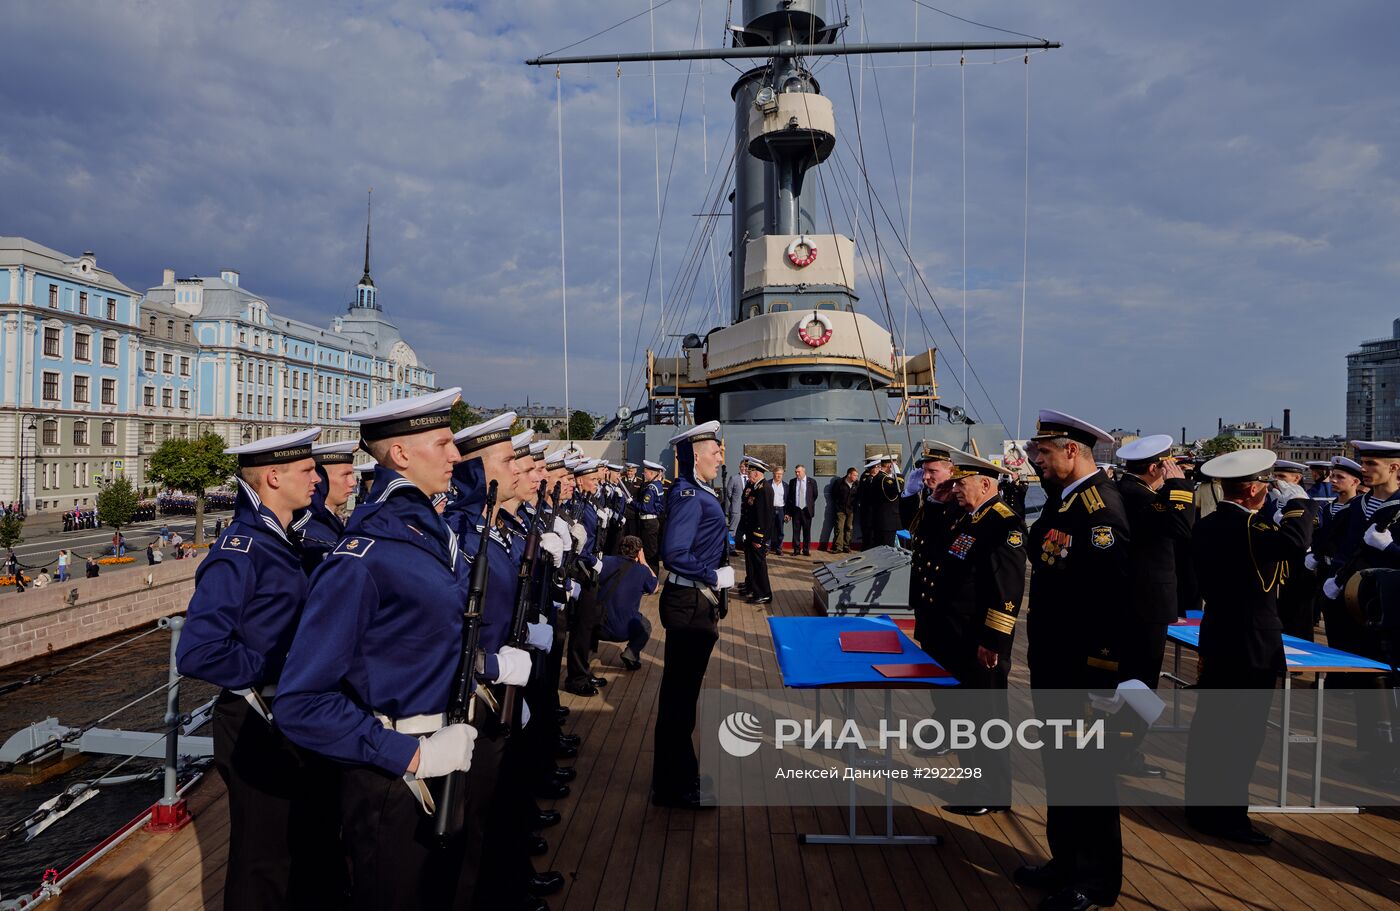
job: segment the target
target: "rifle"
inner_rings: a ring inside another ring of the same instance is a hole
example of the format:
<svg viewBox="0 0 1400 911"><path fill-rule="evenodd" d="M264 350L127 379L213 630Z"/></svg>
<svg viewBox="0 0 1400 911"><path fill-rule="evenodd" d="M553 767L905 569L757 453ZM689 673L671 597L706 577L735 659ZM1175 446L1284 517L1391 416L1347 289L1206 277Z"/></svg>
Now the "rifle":
<svg viewBox="0 0 1400 911"><path fill-rule="evenodd" d="M489 573L488 569L487 550L497 497L497 481L490 481L483 511L484 520L476 558L473 563L463 618L463 649L446 714L446 724L473 723L475 711L473 695L473 682L478 670L483 607ZM459 834L463 826L464 811L461 805L466 793L466 772L454 771L445 777L434 816L434 835L443 841Z"/></svg>
<svg viewBox="0 0 1400 911"><path fill-rule="evenodd" d="M527 534L524 552L517 579L516 599L509 632L508 643L519 647L524 645L527 639L526 624L531 605L531 587L538 558L544 497L547 481L541 479L539 487L536 512ZM505 687L501 705L500 721L508 734L513 724L517 686L511 685Z"/></svg>
<svg viewBox="0 0 1400 911"><path fill-rule="evenodd" d="M537 587L534 593L537 604L537 613L543 617L550 617L553 600L554 579L548 561L540 561L538 566L534 583ZM547 529L552 530L554 519L559 515L559 502L561 495L561 484L556 482L551 495L549 512L545 519ZM541 512L543 509L543 501L541 501ZM552 567L557 571L560 567Z"/></svg>

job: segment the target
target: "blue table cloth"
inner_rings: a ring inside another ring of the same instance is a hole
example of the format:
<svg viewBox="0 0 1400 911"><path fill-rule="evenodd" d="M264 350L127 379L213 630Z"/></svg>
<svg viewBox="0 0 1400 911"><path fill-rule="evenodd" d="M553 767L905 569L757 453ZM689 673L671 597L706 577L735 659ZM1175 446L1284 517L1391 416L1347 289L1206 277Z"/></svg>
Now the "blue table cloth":
<svg viewBox="0 0 1400 911"><path fill-rule="evenodd" d="M877 684L895 687L914 685L952 686L958 684L954 677L886 678L873 665L937 663L913 643L889 617L838 617L771 617L768 621L785 687L803 688ZM840 635L848 631L893 631L898 635L902 653L848 653L841 650Z"/></svg>
<svg viewBox="0 0 1400 911"><path fill-rule="evenodd" d="M1288 670L1297 673L1309 672L1318 669L1346 669L1388 671L1388 665L1323 645L1288 635L1282 636ZM1194 649L1199 648L1200 625L1168 626L1168 638ZM1189 611L1188 619L1197 619L1201 612Z"/></svg>

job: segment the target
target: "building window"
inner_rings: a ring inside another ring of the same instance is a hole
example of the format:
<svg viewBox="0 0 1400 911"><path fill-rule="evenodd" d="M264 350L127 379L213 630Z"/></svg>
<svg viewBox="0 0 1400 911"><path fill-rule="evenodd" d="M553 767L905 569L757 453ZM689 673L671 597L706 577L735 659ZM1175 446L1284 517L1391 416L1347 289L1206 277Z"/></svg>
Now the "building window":
<svg viewBox="0 0 1400 911"><path fill-rule="evenodd" d="M174 321L168 319L166 322L166 338L173 340L174 338Z"/></svg>
<svg viewBox="0 0 1400 911"><path fill-rule="evenodd" d="M152 351L146 351L144 354L144 368L146 372L151 373L155 372L155 353Z"/></svg>
<svg viewBox="0 0 1400 911"><path fill-rule="evenodd" d="M115 422L103 422L101 430L101 445L109 447L115 446Z"/></svg>
<svg viewBox="0 0 1400 911"><path fill-rule="evenodd" d="M117 405L116 383L116 379L103 378L101 388L102 404L107 405Z"/></svg>
<svg viewBox="0 0 1400 911"><path fill-rule="evenodd" d="M61 357L61 330L57 328L47 327L44 330L44 345L43 352L46 357Z"/></svg>
<svg viewBox="0 0 1400 911"><path fill-rule="evenodd" d="M157 325L157 318L153 314L150 318L150 323L148 331L150 334L154 335L156 331Z"/></svg>
<svg viewBox="0 0 1400 911"><path fill-rule="evenodd" d="M106 298L106 309L107 319L110 321L117 321L117 306L115 298Z"/></svg>
<svg viewBox="0 0 1400 911"><path fill-rule="evenodd" d="M53 309L57 309L59 305L59 290L57 284L50 284L49 286L48 306Z"/></svg>
<svg viewBox="0 0 1400 911"><path fill-rule="evenodd" d="M75 334L75 344L74 359L85 362L90 361L90 335L85 333Z"/></svg>
<svg viewBox="0 0 1400 911"><path fill-rule="evenodd" d="M73 379L73 399L75 403L87 403L90 401L89 390L89 378L85 376L75 376Z"/></svg>
<svg viewBox="0 0 1400 911"><path fill-rule="evenodd" d="M181 356L180 361L180 376L190 376L190 358L187 356Z"/></svg>
<svg viewBox="0 0 1400 911"><path fill-rule="evenodd" d="M163 407L168 408L172 407L173 399L173 390L169 388L164 388L161 393L162 405Z"/></svg>
<svg viewBox="0 0 1400 911"><path fill-rule="evenodd" d="M117 338L104 337L103 342L103 350L102 359L104 364L113 365L117 365Z"/></svg>
<svg viewBox="0 0 1400 911"><path fill-rule="evenodd" d="M43 446L55 446L59 445L59 424L57 420L52 419L44 420L42 431Z"/></svg>
<svg viewBox="0 0 1400 911"><path fill-rule="evenodd" d="M183 326L183 336L185 341L190 341L192 332L190 323L185 323Z"/></svg>
<svg viewBox="0 0 1400 911"><path fill-rule="evenodd" d="M246 345L247 341L247 335L246 330L240 329L239 334L239 343L245 345Z"/></svg>
<svg viewBox="0 0 1400 911"><path fill-rule="evenodd" d="M79 293L79 314L84 315L88 315L88 293L84 291Z"/></svg>
<svg viewBox="0 0 1400 911"><path fill-rule="evenodd" d="M264 371L263 366L260 362L257 366L256 377L257 375L257 383L261 385L264 381Z"/></svg>
<svg viewBox="0 0 1400 911"><path fill-rule="evenodd" d="M262 395L258 395L256 398L256 413L260 415L264 413L264 400Z"/></svg>
<svg viewBox="0 0 1400 911"><path fill-rule="evenodd" d="M155 389L151 386L146 386L143 390L143 403L146 408L154 407L155 403Z"/></svg>
<svg viewBox="0 0 1400 911"><path fill-rule="evenodd" d="M145 423L143 426L143 434L144 442L149 443L154 443L154 423Z"/></svg>
<svg viewBox="0 0 1400 911"><path fill-rule="evenodd" d="M180 408L187 410L190 406L190 394L188 390L180 390L179 397Z"/></svg>
<svg viewBox="0 0 1400 911"><path fill-rule="evenodd" d="M173 363L174 365L173 355L167 353L162 355L162 372L166 374L174 374Z"/></svg>
<svg viewBox="0 0 1400 911"><path fill-rule="evenodd" d="M73 427L73 445L78 446L84 446L88 445L88 424L84 421L76 421Z"/></svg>

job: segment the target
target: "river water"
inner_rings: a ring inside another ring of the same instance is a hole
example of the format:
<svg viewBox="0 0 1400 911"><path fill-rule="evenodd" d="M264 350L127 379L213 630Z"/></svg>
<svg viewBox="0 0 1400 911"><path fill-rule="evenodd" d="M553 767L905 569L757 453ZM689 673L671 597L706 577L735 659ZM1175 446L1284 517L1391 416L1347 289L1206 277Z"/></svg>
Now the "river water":
<svg viewBox="0 0 1400 911"><path fill-rule="evenodd" d="M68 727L82 727L165 683L169 668L170 632L162 630L40 683L0 696L0 743L25 726L52 716ZM48 869L62 869L110 833L149 808L162 795L160 780L100 787L99 794L26 843L21 835L0 845L0 899L9 899L34 890ZM0 775L0 828L28 815L42 803L75 783L95 779L116 765L121 758L93 757L47 782L16 774ZM145 631L147 626L0 669L0 684L54 671ZM101 727L158 732L162 729L166 698L164 690L104 723ZM198 680L181 681L180 710L189 711L215 695L215 688ZM159 767L159 760L134 759L117 774L122 775ZM210 735L209 725L197 733ZM23 597L6 592L1 597Z"/></svg>

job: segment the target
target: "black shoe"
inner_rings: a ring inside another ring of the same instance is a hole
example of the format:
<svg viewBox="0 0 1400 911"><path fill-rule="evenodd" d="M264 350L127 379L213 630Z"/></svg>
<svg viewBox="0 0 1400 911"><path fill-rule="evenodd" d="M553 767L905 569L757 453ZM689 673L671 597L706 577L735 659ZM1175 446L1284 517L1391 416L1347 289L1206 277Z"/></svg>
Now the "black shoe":
<svg viewBox="0 0 1400 911"><path fill-rule="evenodd" d="M765 597L754 598L750 598L748 602L756 605L769 604L773 600L771 596L763 596Z"/></svg>
<svg viewBox="0 0 1400 911"><path fill-rule="evenodd" d="M638 660L631 658L624 654L620 656L620 660L624 667L631 671L637 671L642 667L642 663Z"/></svg>
<svg viewBox="0 0 1400 911"><path fill-rule="evenodd" d="M557 718L562 721L568 717L571 711L569 707L560 705L556 707L555 712Z"/></svg>
<svg viewBox="0 0 1400 911"><path fill-rule="evenodd" d="M703 802L701 794L698 789L680 794L666 795L653 793L652 800L653 806L696 811L716 809L714 805L708 805Z"/></svg>
<svg viewBox="0 0 1400 911"><path fill-rule="evenodd" d="M559 742L561 746L579 747L581 744L581 736L577 734L559 734Z"/></svg>
<svg viewBox="0 0 1400 911"><path fill-rule="evenodd" d="M606 686L608 682L607 678L596 676L589 678L589 682L596 688L601 688Z"/></svg>
<svg viewBox="0 0 1400 911"><path fill-rule="evenodd" d="M566 691L576 696L589 697L598 695L598 689L590 682L582 683L568 683L564 686Z"/></svg>
<svg viewBox="0 0 1400 911"><path fill-rule="evenodd" d="M559 824L562 820L562 816L558 811L552 810L547 810L536 813L531 822L530 828L536 830L548 828Z"/></svg>
<svg viewBox="0 0 1400 911"><path fill-rule="evenodd" d="M1060 889L1067 884L1066 878L1060 871L1049 864L1042 865L1023 865L1014 872L1013 879L1017 884L1024 887L1046 891Z"/></svg>
<svg viewBox="0 0 1400 911"><path fill-rule="evenodd" d="M575 767L556 767L552 772L548 773L547 779L562 784L572 781L578 776Z"/></svg>
<svg viewBox="0 0 1400 911"><path fill-rule="evenodd" d="M1042 899L1038 906L1038 911L1089 911L1089 909L1112 906L1117 900L1100 901L1075 888L1068 887Z"/></svg>
<svg viewBox="0 0 1400 911"><path fill-rule="evenodd" d="M1010 811L1008 806L962 805L945 805L942 809L950 813L966 816L981 816L993 813Z"/></svg>
<svg viewBox="0 0 1400 911"><path fill-rule="evenodd" d="M578 754L578 747L565 744L561 742L556 750L556 758L567 759L576 757Z"/></svg>
<svg viewBox="0 0 1400 911"><path fill-rule="evenodd" d="M1147 762L1142 752L1134 752L1127 759L1122 770L1121 774L1131 777L1137 777L1157 779L1162 779L1166 777L1165 769Z"/></svg>
<svg viewBox="0 0 1400 911"><path fill-rule="evenodd" d="M526 888L529 894L537 898L553 894L561 890L565 882L563 875L556 871L547 871L542 873L537 873L526 882Z"/></svg>
<svg viewBox="0 0 1400 911"><path fill-rule="evenodd" d="M557 800L568 796L571 792L570 787L565 784L546 781L538 784L533 788L533 796L545 800Z"/></svg>
<svg viewBox="0 0 1400 911"><path fill-rule="evenodd" d="M810 550L804 548L802 552L802 556L810 556Z"/></svg>
<svg viewBox="0 0 1400 911"><path fill-rule="evenodd" d="M525 839L526 853L530 856L542 856L548 853L549 846L545 838L538 836L532 836Z"/></svg>

